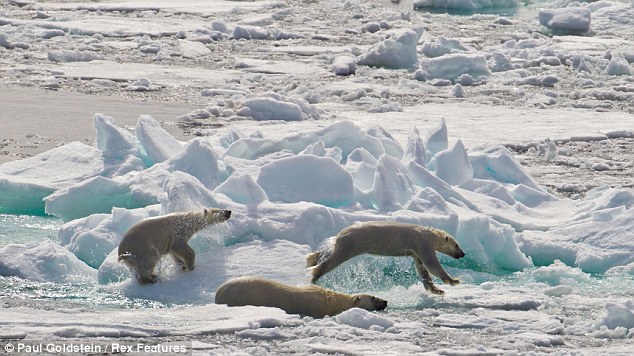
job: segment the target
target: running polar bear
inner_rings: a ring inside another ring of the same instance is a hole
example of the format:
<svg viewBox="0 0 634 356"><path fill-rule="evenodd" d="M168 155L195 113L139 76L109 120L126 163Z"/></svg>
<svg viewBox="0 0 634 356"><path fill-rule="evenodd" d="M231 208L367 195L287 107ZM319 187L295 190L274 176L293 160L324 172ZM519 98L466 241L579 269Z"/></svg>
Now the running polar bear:
<svg viewBox="0 0 634 356"><path fill-rule="evenodd" d="M193 234L210 225L223 222L230 218L232 211L211 208L200 211L188 212L179 212L161 216L144 219L134 224L125 234L119 245L118 254L118 260L123 262L132 270L140 284L154 283L158 280L154 270L163 255L169 254L173 256L183 271L190 271L194 269L195 253L188 243Z"/></svg>
<svg viewBox="0 0 634 356"><path fill-rule="evenodd" d="M452 278L442 267L435 253L437 251L457 259L466 256L455 239L445 232L434 228L405 223L376 221L357 224L345 228L334 237L327 240L320 250L307 255L307 263L312 275L312 283L316 283L320 277L334 269L344 262L354 257L365 253L377 255L394 256L409 256L413 258L417 272L426 290L434 294L441 295L445 292L434 285L430 273L439 278L446 284L455 285L460 283L459 279Z"/></svg>
<svg viewBox="0 0 634 356"><path fill-rule="evenodd" d="M225 304L229 306L244 306L248 305L274 307L284 310L287 314L298 314L315 318L322 318L326 316L333 316L351 308L357 307L370 311L380 311L386 309L387 301L370 295L362 294L351 295L330 290L314 285L295 287L260 277L246 276L232 279L221 285L216 292L215 304Z"/></svg>

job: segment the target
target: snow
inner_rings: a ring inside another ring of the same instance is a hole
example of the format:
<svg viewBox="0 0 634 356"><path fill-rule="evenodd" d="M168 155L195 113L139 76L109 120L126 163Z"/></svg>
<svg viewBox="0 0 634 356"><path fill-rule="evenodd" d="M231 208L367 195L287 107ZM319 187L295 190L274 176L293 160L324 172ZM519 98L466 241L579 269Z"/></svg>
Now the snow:
<svg viewBox="0 0 634 356"><path fill-rule="evenodd" d="M13 276L35 281L58 282L67 282L89 280L95 278L95 270L90 267L78 259L68 250L56 243L48 240L41 243L15 244L10 244L0 248L0 275Z"/></svg>
<svg viewBox="0 0 634 356"><path fill-rule="evenodd" d="M390 320L374 314L363 309L357 308L352 308L337 315L335 319L340 323L359 328L367 329L380 332L385 331L394 325L394 322Z"/></svg>
<svg viewBox="0 0 634 356"><path fill-rule="evenodd" d="M628 76L632 74L632 71L628 62L625 58L614 56L610 61L606 67L605 71L607 75L622 76Z"/></svg>
<svg viewBox="0 0 634 356"><path fill-rule="evenodd" d="M596 322L596 327L601 327L605 326L609 329L623 328L630 329L634 328L634 300L630 299L622 303L614 303L610 302L605 304L606 315Z"/></svg>
<svg viewBox="0 0 634 356"><path fill-rule="evenodd" d="M476 53L452 53L433 58L426 59L422 60L421 66L422 70L426 72L426 76L430 79L439 78L443 78L451 80L455 80L461 76L467 74L473 77L477 78L490 75L490 71L487 64L486 59L483 55Z"/></svg>
<svg viewBox="0 0 634 356"><path fill-rule="evenodd" d="M170 123L143 114L131 125L105 109L93 116L93 140L60 141L58 147L0 165L0 214L52 215L61 226L35 243L13 232L13 224L30 236L33 225L0 218L0 283L3 301L0 338L14 340L193 340L191 346L202 353L484 354L525 353L629 354L634 333L633 269L634 194L629 187L601 186L572 198L556 195L539 182L507 146L531 149L549 162L565 162L601 173L619 171L627 181L632 166L613 157L582 159L560 150L559 143L593 143L632 137L632 4L621 2L519 4L515 1L402 1L398 4L357 1L288 2L158 1L7 3L0 7L0 84L9 88L21 85L120 97L117 107L126 112L130 100L191 102L196 108L174 116L189 136L178 139L164 128ZM213 304L216 287L232 277L258 275L294 285L308 284L305 256L353 223L374 220L401 221L440 228L455 236L467 257L458 261L439 254L442 265L463 283L444 287L444 297L430 296L417 278L411 259L361 255L344 263L321 280L323 286L347 293L369 293L389 301L385 313L354 309L319 320L287 314L278 309L262 307L231 308ZM168 257L159 264L159 283L140 287L117 259L117 246L127 229L140 219L207 207L231 209L232 219L197 233L189 242L196 252L196 269L182 274ZM50 130L68 126L64 118L42 115ZM494 13L459 16L454 14L488 9ZM412 8L436 8L436 12L411 12ZM0 123L22 124L17 115Z"/></svg>
<svg viewBox="0 0 634 356"><path fill-rule="evenodd" d="M356 61L353 57L346 55L340 55L334 59L331 65L330 70L337 75L346 76L353 74L355 74L356 70Z"/></svg>
<svg viewBox="0 0 634 356"><path fill-rule="evenodd" d="M289 121L303 120L302 109L296 104L273 99L274 98L254 98L252 99L248 99L243 102L243 108L238 113L239 115L252 117L256 120L271 120L273 119Z"/></svg>
<svg viewBox="0 0 634 356"><path fill-rule="evenodd" d="M551 10L541 10L538 15L540 23L552 30L575 33L579 33L587 31L590 29L591 19L591 12L588 8L574 7Z"/></svg>
<svg viewBox="0 0 634 356"><path fill-rule="evenodd" d="M46 338L52 332L59 337L72 338L92 337L96 335L121 338L129 337L136 338L157 335L173 336L184 335L203 335L213 333L228 333L250 329L256 325L263 328L273 328L277 326L290 326L299 324L298 316L288 316L281 311L271 308L265 311L256 307L242 307L239 315L226 306L212 304L206 306L188 307L179 307L174 310L175 316L179 320L178 324L172 324L174 315L158 313L151 315L145 310L132 310L124 312L110 313L106 311L101 311L94 313L69 313L67 309L57 310L39 310L21 307L8 309L3 316L12 321L12 331L4 330L2 335L13 338L20 333L40 338ZM212 314L214 319L208 319ZM58 323L62 319L65 323Z"/></svg>
<svg viewBox="0 0 634 356"><path fill-rule="evenodd" d="M270 200L288 203L304 201L317 203L323 205L337 207L349 205L355 200L355 194L352 176L340 164L330 157L319 157L308 154L279 159L262 166L256 182L264 191Z"/></svg>
<svg viewBox="0 0 634 356"><path fill-rule="evenodd" d="M473 169L469 161L468 155L463 143L459 139L453 146L445 150L439 152L435 155L429 165L436 168L436 175L450 185L459 185L473 179L474 175Z"/></svg>
<svg viewBox="0 0 634 356"><path fill-rule="evenodd" d="M145 153L153 163L159 163L165 161L183 149L183 144L177 140L158 124L159 123L150 116L140 116L135 130L135 134L140 144L143 148Z"/></svg>
<svg viewBox="0 0 634 356"><path fill-rule="evenodd" d="M99 150L94 147L78 142L74 142L67 145L53 149L38 156L19 161L10 162L0 166L0 208L2 212L29 213L35 213L43 210L43 198L60 189L69 187L99 174L103 171L105 163Z"/></svg>
<svg viewBox="0 0 634 356"><path fill-rule="evenodd" d="M415 28L399 35L394 39L387 39L369 48L367 52L360 55L357 59L357 65L363 65L396 69L401 68L408 68L417 63L416 46L418 40L422 34L423 28Z"/></svg>

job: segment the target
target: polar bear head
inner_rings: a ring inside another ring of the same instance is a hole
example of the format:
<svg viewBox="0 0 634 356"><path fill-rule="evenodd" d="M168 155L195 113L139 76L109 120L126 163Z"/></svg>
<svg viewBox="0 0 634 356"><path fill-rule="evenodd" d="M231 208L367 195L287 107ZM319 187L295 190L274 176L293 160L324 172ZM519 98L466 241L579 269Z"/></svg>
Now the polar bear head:
<svg viewBox="0 0 634 356"><path fill-rule="evenodd" d="M466 255L460 247L457 241L451 236L443 231L437 230L436 234L439 240L437 244L436 250L451 257L458 259L463 257Z"/></svg>
<svg viewBox="0 0 634 356"><path fill-rule="evenodd" d="M220 223L225 221L231 217L231 210L225 210L214 208L204 208L204 217L207 224L213 224Z"/></svg>
<svg viewBox="0 0 634 356"><path fill-rule="evenodd" d="M380 311L384 310L387 306L387 301L371 295L363 294L354 295L353 302L355 307L361 308L370 311Z"/></svg>

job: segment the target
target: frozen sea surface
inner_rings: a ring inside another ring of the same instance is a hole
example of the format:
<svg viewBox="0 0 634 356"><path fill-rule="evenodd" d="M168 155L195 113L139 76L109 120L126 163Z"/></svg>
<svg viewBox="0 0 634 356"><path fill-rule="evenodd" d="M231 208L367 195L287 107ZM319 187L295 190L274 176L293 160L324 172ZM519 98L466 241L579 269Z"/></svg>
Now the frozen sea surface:
<svg viewBox="0 0 634 356"><path fill-rule="evenodd" d="M0 347L46 343L103 346L90 352L118 353L113 344L179 346L196 354L456 354L461 355L532 354L631 355L634 349L634 196L632 182L634 7L625 1L531 3L459 1L386 2L325 0L316 2L144 1L61 2L0 2L0 134L2 138L0 182ZM429 296L418 280L411 259L359 256L319 280L321 285L346 293L370 293L389 301L385 312L354 310L317 320L262 307L231 308L213 303L216 288L229 278L255 274L295 285L309 283L304 256L347 225L367 220L395 220L434 226L453 234L468 256L460 261L441 256L442 265L463 284L444 287L445 296ZM161 263L159 283L140 287L116 259L116 247L126 229L141 218L208 206L232 209L232 219L198 233L190 242L197 255L195 271L179 274L168 258Z"/></svg>

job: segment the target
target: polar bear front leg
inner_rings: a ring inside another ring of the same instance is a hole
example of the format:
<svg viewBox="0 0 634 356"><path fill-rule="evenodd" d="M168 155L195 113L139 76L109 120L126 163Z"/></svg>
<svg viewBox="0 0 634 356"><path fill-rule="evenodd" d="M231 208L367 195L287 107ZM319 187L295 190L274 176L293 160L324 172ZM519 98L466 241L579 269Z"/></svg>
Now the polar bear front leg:
<svg viewBox="0 0 634 356"><path fill-rule="evenodd" d="M421 260L430 273L443 281L443 283L453 285L451 286L461 283L460 279L453 278L446 272L440 263L437 257L435 252L431 252L426 254L426 256L422 256Z"/></svg>
<svg viewBox="0 0 634 356"><path fill-rule="evenodd" d="M183 271L190 271L194 269L195 257L195 253L191 247L187 243L183 241L173 245L170 251Z"/></svg>
<svg viewBox="0 0 634 356"><path fill-rule="evenodd" d="M415 263L415 267L418 274L423 283L426 290L432 294L443 295L445 292L434 285L432 278L428 271L423 264L420 258L414 255L413 258Z"/></svg>

